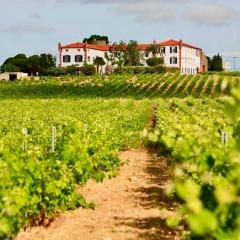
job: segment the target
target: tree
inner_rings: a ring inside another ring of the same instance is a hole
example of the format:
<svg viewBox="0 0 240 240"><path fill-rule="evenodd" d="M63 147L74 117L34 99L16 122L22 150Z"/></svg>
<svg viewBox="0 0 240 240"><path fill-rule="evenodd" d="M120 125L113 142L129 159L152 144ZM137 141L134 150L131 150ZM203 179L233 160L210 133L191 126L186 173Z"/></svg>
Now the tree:
<svg viewBox="0 0 240 240"><path fill-rule="evenodd" d="M1 72L20 72L21 71L19 67L16 67L13 63L9 62L10 63L4 63L1 67Z"/></svg>
<svg viewBox="0 0 240 240"><path fill-rule="evenodd" d="M210 62L209 70L212 71L223 71L223 60L221 56L219 55L221 54L216 54L218 55L214 55L213 58L208 60L209 64Z"/></svg>
<svg viewBox="0 0 240 240"><path fill-rule="evenodd" d="M112 48L110 48L109 54L107 53L105 54L105 58L110 62L112 66L116 65L120 68L124 65L125 59L124 61L125 57L124 57L126 50L126 43L122 41L120 41L119 44L114 43Z"/></svg>
<svg viewBox="0 0 240 240"><path fill-rule="evenodd" d="M40 59L39 55L32 55L34 56L30 56L27 61L26 68L27 71L29 75L33 75L34 76L38 75L38 73L40 70Z"/></svg>
<svg viewBox="0 0 240 240"><path fill-rule="evenodd" d="M26 70L26 66L28 59L25 54L19 54L15 56L13 62L14 65L20 69L20 71L24 72L28 71Z"/></svg>
<svg viewBox="0 0 240 240"><path fill-rule="evenodd" d="M1 71L4 72L23 72L28 73L31 75L35 75L39 72L40 75L47 75L50 69L54 68L56 65L56 58L50 54L45 54L45 53L40 55L34 55L28 58L27 58L25 54L19 54L14 57L11 57L6 60L1 67Z"/></svg>
<svg viewBox="0 0 240 240"><path fill-rule="evenodd" d="M84 38L83 41L84 43L88 43L91 44L95 42L96 41L106 41L106 44L109 44L109 40L108 36L104 36L98 35L94 34L96 35L92 35L88 38Z"/></svg>
<svg viewBox="0 0 240 240"><path fill-rule="evenodd" d="M104 66L106 64L103 58L98 56L94 59L94 65L96 65L97 69L97 73L99 73L99 68L100 66Z"/></svg>
<svg viewBox="0 0 240 240"><path fill-rule="evenodd" d="M121 40L119 44L114 44L112 48L110 50L110 54L106 54L106 56L105 56L108 61L110 61L113 66L116 65L120 68L124 65L127 66L137 66L142 65L141 62L142 59L143 61L143 56L138 44L137 41L130 40L128 44L122 41Z"/></svg>
<svg viewBox="0 0 240 240"><path fill-rule="evenodd" d="M1 67L1 71L4 72L18 72L23 71L21 72L26 72L26 64L28 59L27 58L25 54L19 54L14 57L11 57L6 60Z"/></svg>
<svg viewBox="0 0 240 240"><path fill-rule="evenodd" d="M39 61L40 69L39 68L40 75L47 75L48 70L51 69L51 68L56 66L56 59L53 55L44 53L45 54L41 54L40 57Z"/></svg>
<svg viewBox="0 0 240 240"><path fill-rule="evenodd" d="M158 44L157 45L154 41L154 43L147 47L147 49L145 53L147 54L152 53L152 55L154 58L158 56L158 55L162 56L163 52L163 51L162 47Z"/></svg>
<svg viewBox="0 0 240 240"><path fill-rule="evenodd" d="M151 57L153 58L148 58L146 61L147 65L152 67L156 66L161 65L164 63L164 59L161 57L162 58L155 57Z"/></svg>
<svg viewBox="0 0 240 240"><path fill-rule="evenodd" d="M131 40L127 45L126 50L124 54L124 57L125 65L134 66L142 65L141 64L141 57L142 59L141 49L140 49L138 44L137 41Z"/></svg>

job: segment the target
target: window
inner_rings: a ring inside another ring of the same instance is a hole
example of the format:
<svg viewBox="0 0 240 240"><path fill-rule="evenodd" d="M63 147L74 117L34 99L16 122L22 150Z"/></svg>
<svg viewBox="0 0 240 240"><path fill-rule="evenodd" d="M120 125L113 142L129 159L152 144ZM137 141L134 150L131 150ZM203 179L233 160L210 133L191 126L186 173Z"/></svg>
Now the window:
<svg viewBox="0 0 240 240"><path fill-rule="evenodd" d="M91 60L90 56L88 56L88 62L92 61Z"/></svg>
<svg viewBox="0 0 240 240"><path fill-rule="evenodd" d="M149 53L147 53L145 55L147 59L149 57Z"/></svg>
<svg viewBox="0 0 240 240"><path fill-rule="evenodd" d="M178 51L177 47L175 45L174 47L170 47L170 53L177 53Z"/></svg>
<svg viewBox="0 0 240 240"><path fill-rule="evenodd" d="M82 50L80 49L76 50L79 52Z"/></svg>
<svg viewBox="0 0 240 240"><path fill-rule="evenodd" d="M164 47L162 47L162 53L165 53L166 52L166 48Z"/></svg>
<svg viewBox="0 0 240 240"><path fill-rule="evenodd" d="M68 49L65 49L66 52L68 52Z"/></svg>
<svg viewBox="0 0 240 240"><path fill-rule="evenodd" d="M71 62L71 56L69 55L64 55L63 58L63 62L67 63Z"/></svg>
<svg viewBox="0 0 240 240"><path fill-rule="evenodd" d="M83 62L83 56L81 55L76 55L75 58L75 62Z"/></svg>
<svg viewBox="0 0 240 240"><path fill-rule="evenodd" d="M177 64L178 60L177 57L171 57L170 60L170 64Z"/></svg>

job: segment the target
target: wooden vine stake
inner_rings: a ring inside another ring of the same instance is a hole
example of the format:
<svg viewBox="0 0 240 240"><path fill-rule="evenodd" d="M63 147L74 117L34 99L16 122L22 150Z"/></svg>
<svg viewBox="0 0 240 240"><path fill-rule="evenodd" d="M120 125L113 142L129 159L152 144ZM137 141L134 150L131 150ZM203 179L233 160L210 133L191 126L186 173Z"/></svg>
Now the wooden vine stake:
<svg viewBox="0 0 240 240"><path fill-rule="evenodd" d="M55 152L56 142L56 127L52 126L52 152L54 153Z"/></svg>
<svg viewBox="0 0 240 240"><path fill-rule="evenodd" d="M22 145L22 150L25 151L27 150L27 145L25 139L24 140L24 141ZM23 128L22 131L22 132L25 138L27 136L28 132L27 128Z"/></svg>
<svg viewBox="0 0 240 240"><path fill-rule="evenodd" d="M225 152L226 150L228 145L229 139L229 134L226 132L222 132L222 133L221 137L222 143L225 147Z"/></svg>

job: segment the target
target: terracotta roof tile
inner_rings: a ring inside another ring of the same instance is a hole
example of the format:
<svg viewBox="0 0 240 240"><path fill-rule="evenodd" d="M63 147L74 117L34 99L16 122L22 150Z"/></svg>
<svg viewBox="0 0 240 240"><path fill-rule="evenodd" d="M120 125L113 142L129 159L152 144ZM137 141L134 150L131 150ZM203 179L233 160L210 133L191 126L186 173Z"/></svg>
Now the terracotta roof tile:
<svg viewBox="0 0 240 240"><path fill-rule="evenodd" d="M60 46L61 49L68 48L84 48L85 46L89 49L91 49L103 51L108 51L115 46L111 45L99 45L87 44L79 42L75 42L77 43L73 43L65 45ZM170 39L170 40L165 41L157 43L158 44L161 46L178 46L180 43L180 41L178 41ZM182 46L183 46L187 47L201 50L201 48L195 46L184 42L182 42ZM144 51L148 50L146 49L152 44L139 44L140 49Z"/></svg>
<svg viewBox="0 0 240 240"><path fill-rule="evenodd" d="M77 43L66 44L68 45L63 45L60 47L61 49L70 48L84 48L85 46L89 49L99 50L104 51L109 51L110 47L110 45L97 45L87 44L79 42L75 42Z"/></svg>

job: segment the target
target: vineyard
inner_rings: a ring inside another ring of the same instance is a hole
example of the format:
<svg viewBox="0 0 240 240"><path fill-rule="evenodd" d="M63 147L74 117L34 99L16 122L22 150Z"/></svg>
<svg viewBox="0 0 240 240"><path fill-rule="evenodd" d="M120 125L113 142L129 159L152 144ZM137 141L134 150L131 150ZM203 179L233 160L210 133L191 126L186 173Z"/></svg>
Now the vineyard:
<svg viewBox="0 0 240 240"><path fill-rule="evenodd" d="M172 216L168 220L169 225L175 227L183 221L187 223L191 232L187 234L188 238L193 239L218 239L224 240L233 239L238 240L240 237L240 223L239 219L240 207L240 185L239 179L240 173L239 148L240 132L239 125L240 121L239 116L239 108L240 96L239 92L235 92L235 100L232 99L227 105L227 108L232 117L227 117L224 105L220 102L209 100L196 100L191 98L183 100L175 99L167 101L159 100L156 114L157 122L154 129L145 129L143 135L147 142L158 147L160 154L168 154L170 157L169 164L173 165L174 171L173 182L168 185L166 189L169 195L176 194L182 202L180 209Z"/></svg>
<svg viewBox="0 0 240 240"><path fill-rule="evenodd" d="M37 101L27 100L17 101L1 101L0 116L1 120L0 135L0 183L0 194L1 198L0 209L1 216L0 221L0 239L6 239L17 233L20 227L35 224L45 220L45 217L49 216L57 209L71 209L81 205L87 206L84 200L76 192L77 186L85 183L90 178L100 181L105 177L114 175L114 170L120 163L116 155L120 149L139 146L139 132L144 126L147 119L148 105L147 101L134 102L130 100L108 100L104 101L98 100L43 100ZM52 126L56 126L56 150L52 153ZM22 132L22 128L27 128L27 134Z"/></svg>
<svg viewBox="0 0 240 240"><path fill-rule="evenodd" d="M195 239L240 240L240 187L239 183L240 169L239 154L240 128L239 109L240 99L239 92L235 91L232 98L229 98L233 88L238 85L239 76L207 75L188 76L168 73L161 75L122 75L85 77L35 80L30 81L0 82L0 200L0 239L11 239L21 230L28 226L42 225L57 212L69 210L81 206L94 209L94 204L87 202L77 192L78 187L91 179L101 182L104 178L114 178L121 163L118 157L119 151L133 148L138 149L145 141L146 147L153 146L158 151L158 155L164 155L168 159L169 165L173 170L173 177L166 190L167 194L177 200L181 206L171 217L166 219L167 224L173 228L181 224L185 226L186 238ZM154 106L152 125L147 124L152 106Z"/></svg>
<svg viewBox="0 0 240 240"><path fill-rule="evenodd" d="M230 94L231 89L238 84L240 77L236 76L210 75L201 75L191 76L167 73L165 74L121 75L114 75L103 77L99 76L89 77L64 77L57 79L52 79L48 78L34 81L20 81L13 84L5 82L0 85L0 99L12 98L51 98L58 97L62 98L67 97L114 97L157 98L159 97L164 98L173 97L184 98L188 96L192 96L196 98L208 97L215 98Z"/></svg>

